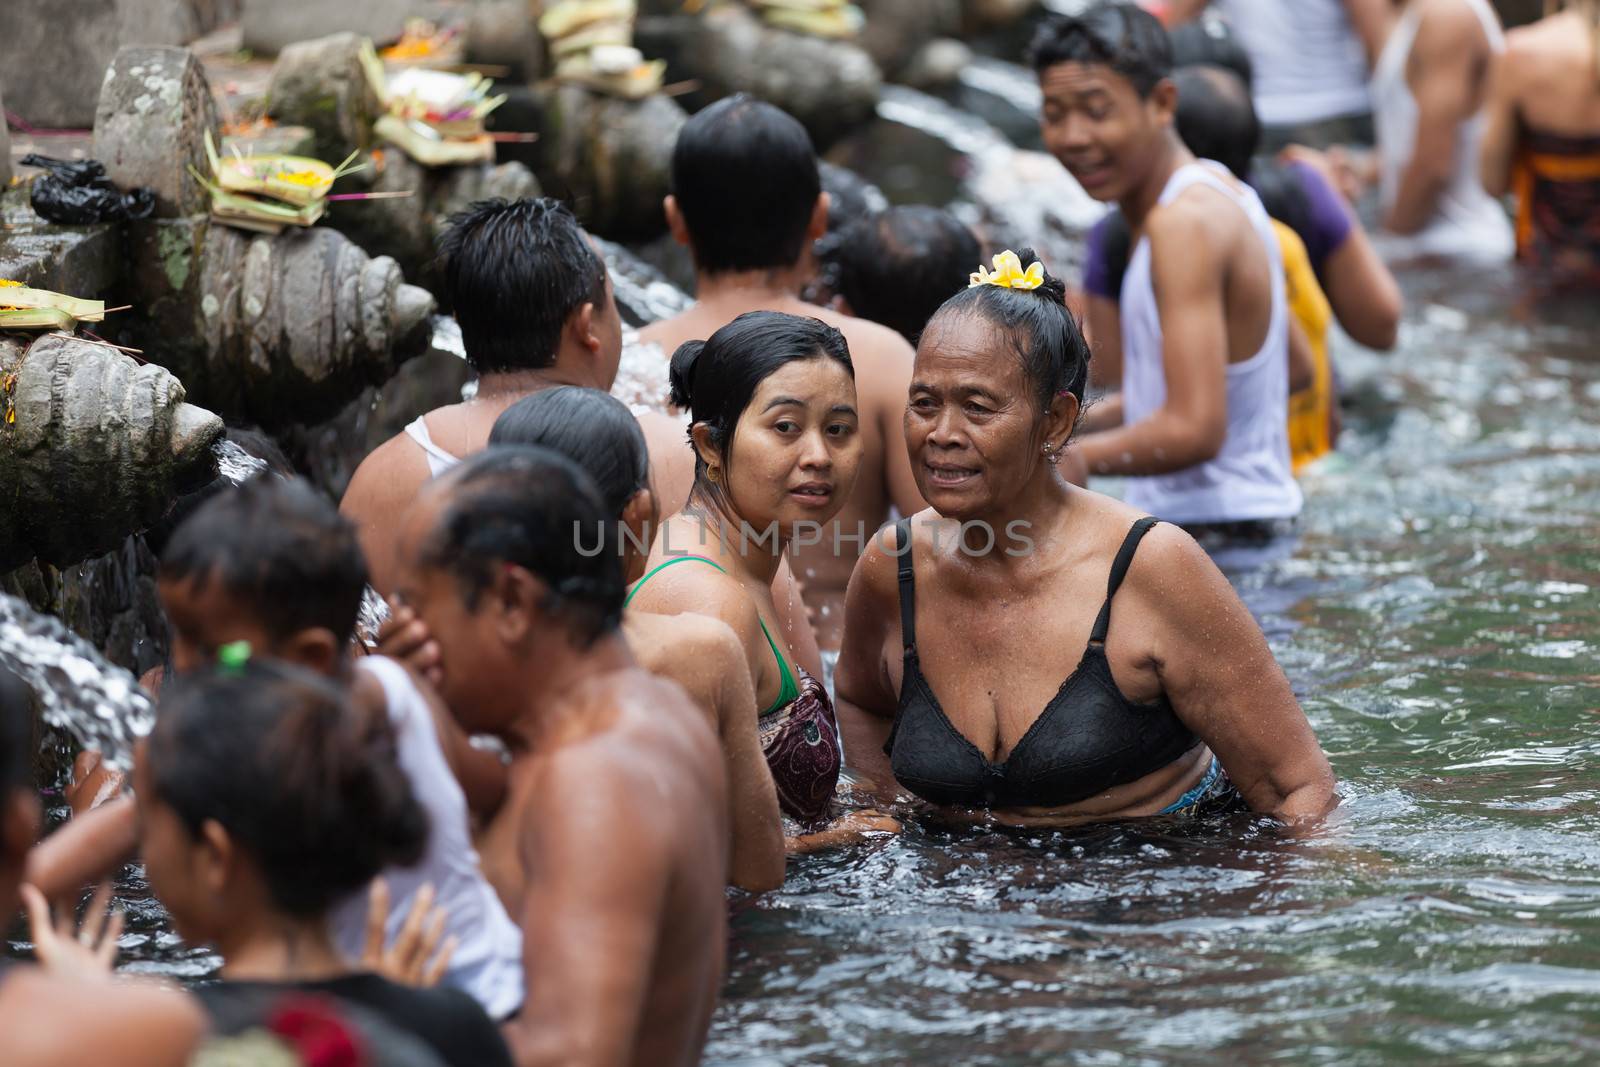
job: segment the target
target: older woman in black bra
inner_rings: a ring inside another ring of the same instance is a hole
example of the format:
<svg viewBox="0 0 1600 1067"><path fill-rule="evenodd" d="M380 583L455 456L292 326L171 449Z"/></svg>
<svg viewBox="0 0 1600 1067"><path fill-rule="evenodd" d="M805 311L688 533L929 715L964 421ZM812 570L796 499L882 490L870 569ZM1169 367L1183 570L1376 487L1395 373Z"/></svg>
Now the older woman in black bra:
<svg viewBox="0 0 1600 1067"><path fill-rule="evenodd" d="M1090 352L1064 300L1064 288L1024 251L1020 259L1007 252L938 310L921 337L904 425L914 471L929 509L880 533L863 555L849 586L845 642L836 677L839 714L851 765L885 788L890 778L936 806L986 810L999 820L1021 824L1053 824L1210 810L1240 803L1290 822L1322 817L1336 802L1332 771L1261 631L1220 572L1187 534L1108 497L1069 485L1056 471L1081 409Z"/></svg>

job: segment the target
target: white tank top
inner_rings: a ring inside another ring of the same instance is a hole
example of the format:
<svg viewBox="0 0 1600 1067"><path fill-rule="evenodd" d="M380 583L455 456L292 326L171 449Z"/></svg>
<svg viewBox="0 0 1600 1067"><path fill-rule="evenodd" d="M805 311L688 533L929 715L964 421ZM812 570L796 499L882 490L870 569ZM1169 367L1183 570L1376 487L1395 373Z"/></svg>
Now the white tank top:
<svg viewBox="0 0 1600 1067"><path fill-rule="evenodd" d="M1269 126L1289 126L1366 113L1370 108L1367 89L1368 71L1364 48L1340 0L1214 0L1212 7L1224 16L1252 61L1255 106L1262 124Z"/></svg>
<svg viewBox="0 0 1600 1067"><path fill-rule="evenodd" d="M428 430L423 415L404 426L404 431L424 452L429 468L430 476L436 477L460 462L459 458L435 445Z"/></svg>
<svg viewBox="0 0 1600 1067"><path fill-rule="evenodd" d="M1512 257L1515 237L1505 211L1481 186L1478 163L1486 118L1481 111L1459 126L1455 137L1453 173L1439 200L1434 218L1414 235L1382 234L1380 244L1385 255L1397 258L1427 255L1480 257L1500 261ZM1407 64L1421 20L1419 2L1408 3L1385 45L1371 83L1380 170L1380 199L1387 212L1397 197L1403 173L1413 157L1419 110L1406 77ZM1504 38L1496 16L1484 0L1462 0L1477 14L1492 51L1499 53L1504 49Z"/></svg>
<svg viewBox="0 0 1600 1067"><path fill-rule="evenodd" d="M388 658L373 656L360 658L356 664L382 684L390 718L397 734L399 762L430 821L429 844L416 867L382 871L391 891L391 908L386 927L390 939L399 932L415 895L426 882L435 886L437 904L447 912L446 934L459 940L443 982L473 996L494 1020L504 1020L519 1010L524 998L521 933L482 874L471 838L466 798L442 752L431 711L404 668ZM337 906L330 921L336 945L350 960L359 959L364 945L368 898L365 889Z"/></svg>
<svg viewBox="0 0 1600 1067"><path fill-rule="evenodd" d="M1253 190L1229 182L1224 168L1210 161L1198 161L1179 168L1166 183L1157 204L1169 204L1194 184L1216 189L1240 206L1268 254L1272 281L1271 314L1266 338L1259 352L1226 368L1227 430L1220 452L1208 462L1170 474L1128 478L1126 502L1159 518L1179 523L1210 523L1295 517L1301 509L1302 494L1292 474L1287 436L1288 357L1288 315L1281 255L1270 221ZM1131 256L1119 293L1124 355L1124 423L1131 424L1151 416L1163 406L1166 396L1162 329L1150 271L1149 238L1141 237Z"/></svg>

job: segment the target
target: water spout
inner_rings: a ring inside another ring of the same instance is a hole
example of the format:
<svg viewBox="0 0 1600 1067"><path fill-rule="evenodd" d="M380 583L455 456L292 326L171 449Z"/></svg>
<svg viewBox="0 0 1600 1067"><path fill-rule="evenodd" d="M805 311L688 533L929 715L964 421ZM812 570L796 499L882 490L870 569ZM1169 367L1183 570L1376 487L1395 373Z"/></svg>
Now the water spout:
<svg viewBox="0 0 1600 1067"><path fill-rule="evenodd" d="M223 437L213 447L219 474L235 485L241 484L250 478L266 470L268 465L265 461L247 452L238 443Z"/></svg>
<svg viewBox="0 0 1600 1067"><path fill-rule="evenodd" d="M0 661L33 690L47 724L70 733L85 748L99 752L112 768L128 770L134 742L148 733L154 718L153 704L130 672L107 661L94 647L53 616L38 613L20 599L0 593Z"/></svg>

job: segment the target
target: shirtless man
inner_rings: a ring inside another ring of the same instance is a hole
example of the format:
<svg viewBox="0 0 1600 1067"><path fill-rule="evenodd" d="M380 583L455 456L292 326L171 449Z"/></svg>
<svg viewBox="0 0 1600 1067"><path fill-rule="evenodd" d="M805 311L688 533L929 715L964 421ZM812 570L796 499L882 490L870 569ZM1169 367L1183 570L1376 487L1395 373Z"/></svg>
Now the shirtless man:
<svg viewBox="0 0 1600 1067"><path fill-rule="evenodd" d="M512 753L508 796L480 841L485 869L523 931L527 1001L504 1032L519 1065L672 1065L698 1062L721 982L726 933L723 881L729 852L721 748L705 716L677 685L654 677L636 663L618 630L626 587L615 553L582 554L576 532L611 520L593 483L576 465L548 450L507 446L479 454L424 488L402 523L400 592L440 644L440 689L464 727L502 737Z"/></svg>
<svg viewBox="0 0 1600 1067"><path fill-rule="evenodd" d="M674 238L691 249L697 269L697 304L689 310L641 330L641 341L659 343L668 358L684 341L704 339L745 311L772 310L820 318L844 333L854 365L864 451L861 472L850 500L815 545L791 545L790 555L822 649L836 652L842 639L844 595L853 567L868 538L888 519L891 505L904 516L923 509L904 443L903 422L914 352L904 338L889 328L803 302L798 295L808 274L810 245L827 229L828 207L811 141L800 123L774 106L739 95L716 103L693 116L679 134L672 165L673 192L664 205Z"/></svg>
<svg viewBox="0 0 1600 1067"><path fill-rule="evenodd" d="M441 245L444 292L460 326L468 363L480 376L476 399L431 411L370 454L355 471L340 509L357 524L374 587L387 594L395 584L394 543L398 520L425 481L482 448L497 417L519 398L551 386L569 384L611 390L621 357L621 324L607 267L568 208L554 199L542 198L478 203L455 218ZM692 457L679 424L663 415L648 413L638 417L649 445L656 488L668 513L680 507L693 477Z"/></svg>
<svg viewBox="0 0 1600 1067"><path fill-rule="evenodd" d="M1123 392L1104 406L1113 411L1114 428L1085 436L1079 447L1092 473L1129 476L1126 501L1152 515L1199 530L1210 526L1258 537L1298 514L1302 500L1291 471L1287 438L1288 316L1279 252L1268 218L1255 194L1218 164L1197 161L1173 129L1176 98L1168 37L1157 19L1133 3L1099 3L1079 17L1056 18L1041 26L1030 53L1043 93L1042 126L1045 145L1095 199L1117 203L1132 229L1133 248L1122 293Z"/></svg>

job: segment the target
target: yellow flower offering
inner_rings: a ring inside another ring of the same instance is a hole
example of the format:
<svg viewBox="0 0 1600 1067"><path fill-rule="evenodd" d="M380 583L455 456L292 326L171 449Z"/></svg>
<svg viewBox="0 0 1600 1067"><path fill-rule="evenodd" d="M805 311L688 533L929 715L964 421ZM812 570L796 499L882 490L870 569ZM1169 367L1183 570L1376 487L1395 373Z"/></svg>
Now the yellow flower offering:
<svg viewBox="0 0 1600 1067"><path fill-rule="evenodd" d="M327 176L311 170L290 170L284 169L271 176L278 180L309 188L318 188L331 183Z"/></svg>
<svg viewBox="0 0 1600 1067"><path fill-rule="evenodd" d="M969 288L981 285L993 285L1004 288L1020 290L1035 290L1044 283L1044 266L1037 260L1024 270L1017 254L1009 249L994 256L992 262L995 269L991 272L980 265L978 271L971 274Z"/></svg>

